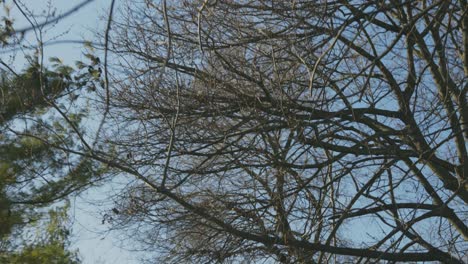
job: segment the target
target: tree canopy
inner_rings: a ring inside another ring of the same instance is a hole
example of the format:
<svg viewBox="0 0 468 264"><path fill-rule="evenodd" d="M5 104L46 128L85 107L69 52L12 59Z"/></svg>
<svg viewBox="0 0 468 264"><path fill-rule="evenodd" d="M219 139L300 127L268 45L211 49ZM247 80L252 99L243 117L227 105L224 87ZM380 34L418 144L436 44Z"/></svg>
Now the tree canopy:
<svg viewBox="0 0 468 264"><path fill-rule="evenodd" d="M136 249L148 252L148 261L208 263L267 262L292 263L369 263L424 262L463 263L468 261L468 180L468 105L468 3L464 0L276 1L272 0L120 1L112 0L100 44L94 54L87 54L90 64L80 64L81 70L88 70L86 85L94 84L86 99L93 102L85 111L101 118L93 128L79 126L65 109L80 109L84 104L51 105L51 113L61 125L56 127L50 122L36 122L38 129L20 133L12 126L14 133L39 140L49 148L69 155L77 168L84 168L90 173L79 181L85 185L97 179L93 175L124 178L127 185L112 198L116 205L106 213L103 222L128 234ZM71 174L72 182L84 173Z"/></svg>
<svg viewBox="0 0 468 264"><path fill-rule="evenodd" d="M36 231L39 231L40 235L35 235L32 243L23 241L13 251L0 251L0 260L2 263L15 264L32 264L43 263L66 264L76 264L81 263L77 252L68 249L69 229L67 212L68 206L64 206L64 207L48 211L48 220L41 224L45 225L45 229L41 228L41 225L36 225ZM14 242L18 244L18 240Z"/></svg>
<svg viewBox="0 0 468 264"><path fill-rule="evenodd" d="M79 263L77 252L70 250L68 238L70 230L67 221L68 200L72 195L82 191L95 182L96 173L92 173L91 164L85 158L76 158L55 148L50 147L49 143L59 144L73 148L75 140L69 130L72 123L76 130L85 113L82 107L71 110L67 109L75 101L86 85L89 75L64 64L59 58L51 57L50 64L45 65L42 39L35 39L39 43L33 52L25 52L26 67L22 70L15 70L15 65L10 65L0 58L0 82L0 263ZM20 1L0 1L4 11L2 16L5 26L0 27L0 36L2 44L2 51L10 56L9 62L14 62L15 56L3 50L24 48L24 34L30 31L37 33L45 29L43 24L32 24L29 28L20 29L16 28L15 19L9 16L12 6L18 8L29 22L36 21L37 16ZM67 120L63 121L56 117L57 112ZM56 20L50 13L43 17Z"/></svg>
<svg viewBox="0 0 468 264"><path fill-rule="evenodd" d="M63 201L65 196L89 183L77 184L79 178L83 178L87 174L71 176L72 172L65 169L59 153L37 138L27 137L12 133L11 127L17 125L23 119L26 127L21 131L26 132L30 130L37 132L42 131L43 127L33 122L27 122L25 118L33 120L39 118L50 106L49 101L54 100L68 88L69 84L54 72L46 72L43 81L48 84L41 90L37 65L32 65L23 73L15 76L3 72L1 88L2 94L1 101L0 126L2 130L0 136L0 210L0 262L5 263L78 263L77 255L65 248L68 239L67 228L64 224L67 220L65 208L47 212L44 208L56 201ZM33 238L33 243L29 243L24 237L31 225L36 226L44 238ZM44 218L50 218L50 223L44 223ZM46 227L42 231L39 226Z"/></svg>
<svg viewBox="0 0 468 264"><path fill-rule="evenodd" d="M464 1L146 1L140 4L128 3L114 24L108 47L115 65L123 74L115 74L109 86L110 113L113 118L108 127L106 141L119 149L118 155L96 155L122 171L139 179L119 199L118 223L138 234L137 239L167 262L189 261L210 262L274 260L287 263L310 262L440 261L450 263L461 263L466 260L468 231L466 224L468 115L467 100L467 5Z"/></svg>

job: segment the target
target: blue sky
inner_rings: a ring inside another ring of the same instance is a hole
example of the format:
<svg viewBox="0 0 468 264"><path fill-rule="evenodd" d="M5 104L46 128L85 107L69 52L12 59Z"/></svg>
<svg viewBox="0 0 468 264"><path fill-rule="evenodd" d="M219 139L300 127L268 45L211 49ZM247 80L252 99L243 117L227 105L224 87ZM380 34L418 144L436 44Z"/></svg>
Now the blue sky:
<svg viewBox="0 0 468 264"><path fill-rule="evenodd" d="M122 244L117 232L110 233L106 231L109 226L103 225L102 220L103 211L111 206L113 202L106 199L109 192L115 191L116 186L109 186L87 191L72 201L74 205L70 213L73 218L73 228L72 247L79 249L81 258L85 264L130 263L137 263L136 254L121 248ZM105 17L110 5L111 0L94 0L93 2L85 6L75 13L60 21L53 26L47 28L44 35L44 43L66 40L94 40L94 30L102 30L106 24ZM60 15L84 0L19 0L18 3L22 3L24 9L32 11L36 15L40 15L52 8L55 9L55 15ZM44 50L44 57L58 57L66 64L73 65L78 60L85 60L83 53L85 49L81 44L68 44L47 45ZM12 52L6 52L7 48L3 48L0 57L3 61L9 63L18 72L26 63L24 56L34 51L25 49ZM21 28L29 26L28 22L13 5L11 0L7 2L11 8L10 17L14 19L14 28ZM25 36L24 45L37 43L32 32L31 32ZM39 17L37 21L43 21ZM1 13L5 15L4 9Z"/></svg>
<svg viewBox="0 0 468 264"><path fill-rule="evenodd" d="M73 64L75 60L79 60L83 58L82 53L83 49L81 44L63 44L47 45L47 43L51 43L55 41L72 40L93 40L93 35L92 30L103 27L102 17L105 13L110 0L95 0L75 13L60 21L57 24L48 26L44 32L44 42L46 45L44 52L45 57L50 57L54 56L63 59L65 63ZM23 3L24 10L28 9L36 15L43 15L51 8L55 9L55 15L57 16L82 2L84 0L20 0L19 3ZM11 7L11 17L13 18L15 28L22 28L30 26L27 21L11 3L11 1L7 1ZM15 63L16 66L22 66L24 62L22 55L29 50L16 52ZM25 40L22 44L35 44L37 41L34 36L33 31L26 35ZM44 19L37 18L38 23Z"/></svg>

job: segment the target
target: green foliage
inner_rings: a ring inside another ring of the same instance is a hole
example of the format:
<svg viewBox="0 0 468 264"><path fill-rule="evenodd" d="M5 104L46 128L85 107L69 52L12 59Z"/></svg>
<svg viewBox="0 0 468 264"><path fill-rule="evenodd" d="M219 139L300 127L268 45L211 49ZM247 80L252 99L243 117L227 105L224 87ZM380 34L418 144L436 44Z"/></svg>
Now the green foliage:
<svg viewBox="0 0 468 264"><path fill-rule="evenodd" d="M21 182L19 175L23 172L25 167L24 165L25 161L29 161L45 153L48 149L40 141L28 138L24 138L16 142L14 142L3 140L0 146L0 175L2 176L0 182L0 238L3 240L8 239L8 236L14 227L18 228L18 227L23 225L27 208L15 206L11 196L12 187Z"/></svg>
<svg viewBox="0 0 468 264"><path fill-rule="evenodd" d="M67 198L71 194L87 188L102 172L96 169L97 165L86 159L65 153L55 146L72 149L81 148L76 142L76 132L81 131L80 124L86 114L86 110L70 111L70 105L74 104L87 86L89 91L96 91L94 82L100 79L99 57L85 56L90 60L89 64L81 62L76 65L77 70L63 63L62 58L50 57L47 68L39 63L38 52L34 55L25 57L30 63L23 72L17 73L10 69L0 72L0 263L79 263L76 252L67 251L69 231L65 223L67 207L47 213L44 209ZM9 14L13 2L0 0L0 4L4 9L4 14L0 19L0 45L13 47L21 43L25 32L15 32L14 21ZM35 224L38 232L32 241L19 239L25 231L30 229ZM40 220L46 213L50 220L47 224ZM91 44L86 44L89 50L92 50Z"/></svg>
<svg viewBox="0 0 468 264"><path fill-rule="evenodd" d="M6 196L6 195L2 187L0 190L0 241L8 237L11 233L13 228L23 222L22 213L17 211L12 211L10 202Z"/></svg>
<svg viewBox="0 0 468 264"><path fill-rule="evenodd" d="M50 210L48 214L48 222L44 223L44 226L38 227L39 232L44 232L32 243L25 243L19 246L19 249L11 252L0 252L0 263L21 264L52 263L57 264L71 264L80 263L78 256L78 252L67 250L69 234L69 229L66 223L67 221L67 206L53 210Z"/></svg>
<svg viewBox="0 0 468 264"><path fill-rule="evenodd" d="M37 63L33 63L20 74L1 73L0 88L0 263L79 263L76 252L67 251L69 230L63 223L66 219L66 208L48 213L50 221L47 225L39 220L44 216L44 208L64 200L71 194L86 189L100 173L89 160L65 154L52 146L71 148L76 147L73 129L78 128L87 111L66 111L66 122L63 116L57 118L49 109L56 107L63 109L77 99L82 87L95 77L90 73L78 74L73 68L63 64L59 58L50 58L52 71L40 67ZM32 242L28 240L21 241L22 234L32 226L36 225L37 232ZM8 132L12 128L22 134L27 134L35 136L22 135ZM17 122L23 117L23 122Z"/></svg>
<svg viewBox="0 0 468 264"><path fill-rule="evenodd" d="M13 77L3 74L1 83L0 84L1 95L0 100L0 123L10 120L16 115L26 113L49 106L51 101L55 100L70 84L65 77L71 74L71 69L61 65L58 72L53 72L47 71L43 74L40 73L38 65L31 64L23 74Z"/></svg>
<svg viewBox="0 0 468 264"><path fill-rule="evenodd" d="M41 75L38 65L32 65L19 75L4 74L0 83L0 202L0 263L24 264L47 263L80 263L77 252L68 250L68 242L69 230L66 224L66 207L48 212L48 223L40 220L44 215L44 208L66 199L71 194L85 189L96 181L104 171L88 159L67 155L51 146L60 146L70 148L76 147L72 126L78 129L82 121L86 116L86 109L79 111L67 111L67 122L62 118L53 116L48 110L54 105L60 107L76 100L81 88L96 77L90 73L78 74L71 67L64 65L59 58L51 58L53 72L45 69ZM17 129L22 133L30 134L38 137L16 135L3 128L14 126L22 116L28 123L24 129ZM30 239L21 239L33 226L36 231Z"/></svg>

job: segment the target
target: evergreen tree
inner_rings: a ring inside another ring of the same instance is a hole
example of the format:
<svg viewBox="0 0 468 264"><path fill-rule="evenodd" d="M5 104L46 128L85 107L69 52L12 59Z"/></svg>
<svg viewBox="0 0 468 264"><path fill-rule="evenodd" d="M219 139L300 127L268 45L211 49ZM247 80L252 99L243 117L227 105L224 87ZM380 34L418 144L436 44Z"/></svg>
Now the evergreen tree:
<svg viewBox="0 0 468 264"><path fill-rule="evenodd" d="M55 238L29 243L24 241L20 251L11 251L17 247L19 239L32 224L44 223L40 220L47 214L46 208L55 203L66 200L70 194L83 190L93 182L93 177L100 174L92 168L92 164L85 158L75 157L53 147L58 145L64 148L72 148L76 147L71 128L55 116L51 108L61 109L75 101L80 88L86 83L86 74L74 76L73 81L71 77L73 69L58 62L54 57L51 61L56 61L53 71L40 70L39 64L33 63L22 73L18 75L3 73L0 85L1 94L0 101L0 241L0 253L7 263L76 263L76 254L66 248L66 236L56 234L68 232L60 222L66 219L65 209L60 209L61 215L56 212L49 213L52 221L43 232ZM75 124L74 129L79 129L79 123L84 115L83 110L65 113L67 121ZM36 138L40 134L41 139Z"/></svg>
<svg viewBox="0 0 468 264"><path fill-rule="evenodd" d="M26 243L24 242L18 246L18 250L10 252L0 252L0 263L23 264L52 263L57 264L75 264L80 263L77 251L72 251L68 249L69 243L68 239L70 234L69 227L65 224L68 218L67 213L68 206L65 206L48 212L48 221L42 224L46 227L44 228L36 228L39 233L33 241L32 243Z"/></svg>
<svg viewBox="0 0 468 264"><path fill-rule="evenodd" d="M82 135L80 125L82 119L85 115L87 106L78 99L85 87L98 77L95 72L87 71L87 65L81 62L77 64L78 71L62 63L61 59L54 57L49 59L50 64L45 65L42 34L36 35L36 45L33 56L26 57L30 64L21 72L16 72L13 66L0 59L0 237L0 263L78 263L77 253L68 249L68 237L70 232L66 224L69 195L83 190L94 183L100 173L93 168L93 164L86 158L68 153L63 150L84 150L77 135ZM56 17L55 11L50 5L48 11L36 17L35 13L19 1L0 1L4 12L1 16L0 33L0 45L8 50L13 50L24 47L22 43L29 32L42 32L49 25L54 25L92 1L85 1ZM17 28L16 19L10 16L10 9L16 9L31 24L23 28ZM32 229L36 231L31 238L25 239ZM81 106L77 108L69 109L73 104ZM53 206L59 209L48 210ZM30 41L31 47L35 44Z"/></svg>

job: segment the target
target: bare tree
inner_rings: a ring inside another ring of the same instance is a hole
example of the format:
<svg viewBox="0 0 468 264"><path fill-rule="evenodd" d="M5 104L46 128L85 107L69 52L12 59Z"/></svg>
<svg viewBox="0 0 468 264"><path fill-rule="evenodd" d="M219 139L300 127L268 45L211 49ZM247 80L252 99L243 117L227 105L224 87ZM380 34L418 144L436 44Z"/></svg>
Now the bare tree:
<svg viewBox="0 0 468 264"><path fill-rule="evenodd" d="M102 92L104 109L110 111L97 146L103 148L81 153L107 164L117 172L136 178L116 201L112 223L131 232L131 238L138 240L145 249L166 262L243 262L275 261L285 263L354 263L440 261L446 263L462 263L468 260L467 191L468 158L466 140L468 136L467 80L468 72L468 8L466 0L311 1L181 0L177 1L130 1L113 17L111 34L106 33L106 46L115 71L105 78L109 81L106 92Z"/></svg>

